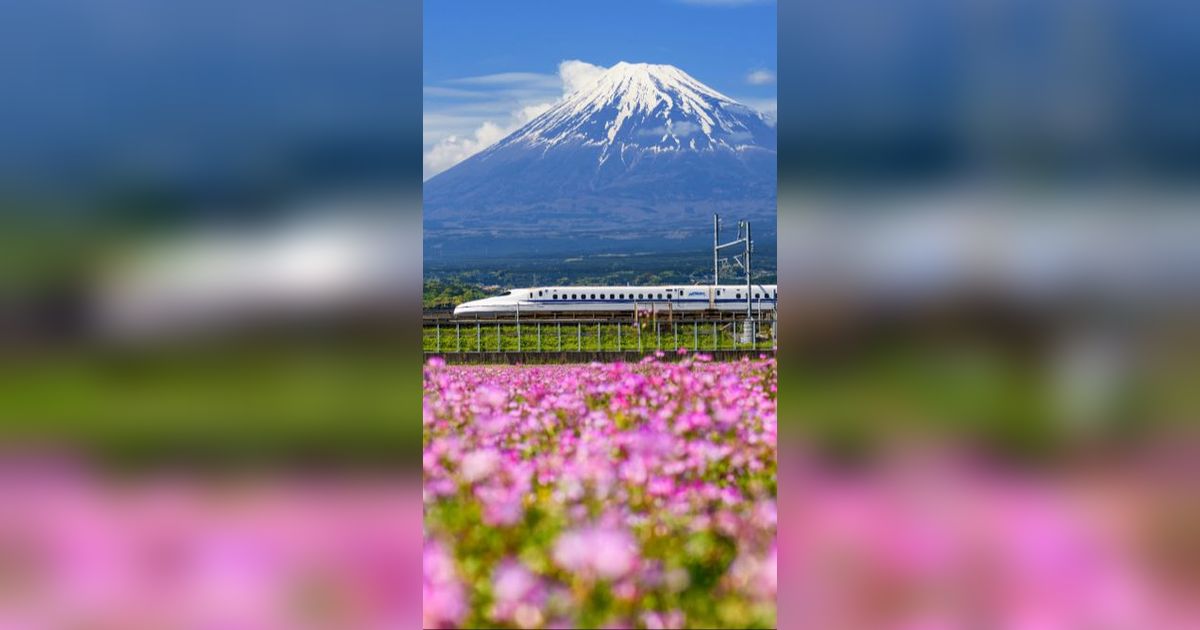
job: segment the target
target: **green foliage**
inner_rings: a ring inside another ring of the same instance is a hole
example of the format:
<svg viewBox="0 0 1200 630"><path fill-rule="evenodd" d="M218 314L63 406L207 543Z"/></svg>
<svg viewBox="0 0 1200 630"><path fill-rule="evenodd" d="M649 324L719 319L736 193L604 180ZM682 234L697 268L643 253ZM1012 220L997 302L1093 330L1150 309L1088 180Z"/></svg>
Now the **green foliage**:
<svg viewBox="0 0 1200 630"><path fill-rule="evenodd" d="M420 442L420 365L410 349L390 344L346 344L315 347L287 344L258 347L214 343L206 347L159 348L118 353L69 349L24 357L22 361L0 364L0 397L6 401L7 416L0 426L0 438L10 444L30 443L56 445L102 464L124 467L190 464L223 467L330 463L353 467L396 469L417 456Z"/></svg>
<svg viewBox="0 0 1200 630"><path fill-rule="evenodd" d="M423 286L423 308L452 307L467 301L480 299L488 296L487 292L477 285L455 280L426 280Z"/></svg>
<svg viewBox="0 0 1200 630"><path fill-rule="evenodd" d="M452 324L428 325L423 330L423 351L434 353L517 351L567 352L576 351L636 352L673 351L682 348L692 351L747 349L747 345L736 341L730 322L717 324L715 334L711 323L697 324L660 321L656 324L644 321L639 329L629 322L597 324L545 323L540 324L533 322L520 324L519 339L517 326L486 322L479 324ZM770 350L775 345L771 339L758 338L753 348L759 350Z"/></svg>

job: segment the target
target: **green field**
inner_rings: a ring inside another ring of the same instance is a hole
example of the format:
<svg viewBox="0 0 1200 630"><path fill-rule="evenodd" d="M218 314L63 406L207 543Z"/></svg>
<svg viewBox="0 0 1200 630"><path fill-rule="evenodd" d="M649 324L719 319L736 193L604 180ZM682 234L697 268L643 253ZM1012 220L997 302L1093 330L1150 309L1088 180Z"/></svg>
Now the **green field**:
<svg viewBox="0 0 1200 630"><path fill-rule="evenodd" d="M0 424L0 441L10 448L73 452L113 465L211 464L216 466L332 463L343 467L392 468L410 463L420 451L421 358L405 343L354 344L329 342L324 344L293 345L213 344L209 347L161 348L122 352L67 348L0 362L0 399L5 402Z"/></svg>
<svg viewBox="0 0 1200 630"><path fill-rule="evenodd" d="M111 465L148 466L208 463L216 467L322 463L372 469L410 466L417 461L421 442L421 359L411 338L350 340L323 336L309 343L209 342L121 351L76 346L10 353L0 364L0 442L15 452L64 449ZM961 441L1028 457L1052 456L1073 445L1125 447L1161 433L1193 432L1200 405L1200 361L1193 342L1165 346L1119 385L1104 392L1105 407L1085 425L1065 422L1053 366L1039 355L1006 344L913 338L905 334L892 341L870 340L855 348L805 349L790 338L780 358L780 439L815 444L817 450L853 456L911 441ZM596 325L562 325L562 345L558 346L556 325L542 324L543 349L571 351L582 339L585 349L595 350ZM616 349L616 324L601 326L601 349ZM522 324L522 346L536 348L536 324ZM480 326L483 347L493 351L497 340L494 326ZM476 327L463 325L460 340L464 350L474 349ZM453 352L456 340L454 326L442 328L443 353ZM516 329L503 326L500 347L516 350ZM636 351L636 331L622 324L622 346ZM703 352L711 347L711 325L696 331ZM694 341L692 324L679 324L681 347ZM663 322L662 347L675 348L673 330ZM436 346L436 328L425 330L426 351ZM652 352L654 335L643 330L643 351ZM732 346L727 323L718 345Z"/></svg>
<svg viewBox="0 0 1200 630"><path fill-rule="evenodd" d="M772 350L774 346L769 323L761 323L760 336L753 345L742 343L735 336L732 322L713 323L673 323L660 321L656 324L643 322L637 329L630 323L523 323L519 325L494 323L426 325L423 330L423 351L445 353L486 351L542 351L546 352L573 351L631 351L652 352L656 350L673 351L682 348L692 351L723 350Z"/></svg>

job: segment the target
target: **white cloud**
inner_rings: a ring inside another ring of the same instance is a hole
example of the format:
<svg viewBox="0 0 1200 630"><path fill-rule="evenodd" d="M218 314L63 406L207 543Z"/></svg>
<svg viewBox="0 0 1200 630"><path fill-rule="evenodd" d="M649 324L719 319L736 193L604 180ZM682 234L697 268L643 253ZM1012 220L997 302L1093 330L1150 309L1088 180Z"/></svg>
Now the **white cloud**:
<svg viewBox="0 0 1200 630"><path fill-rule="evenodd" d="M539 85L554 87L556 83L556 76L537 73L517 72L509 72L452 79L445 82L454 84L484 86L507 86L516 85L520 86Z"/></svg>
<svg viewBox="0 0 1200 630"><path fill-rule="evenodd" d="M766 85L774 83L776 80L776 73L767 69L757 69L750 72L746 77L747 84L756 85Z"/></svg>
<svg viewBox="0 0 1200 630"><path fill-rule="evenodd" d="M437 97L460 98L471 99L488 98L489 96L486 92L482 92L466 89L454 88L439 86L425 86L422 94L426 97Z"/></svg>
<svg viewBox="0 0 1200 630"><path fill-rule="evenodd" d="M777 98L765 98L743 97L734 99L754 109L767 116L774 117L777 112Z"/></svg>
<svg viewBox="0 0 1200 630"><path fill-rule="evenodd" d="M489 120L484 122L469 136L463 137L451 135L442 139L425 152L423 159L423 179L427 179L447 169L494 144L548 109L552 102L524 107L514 112L512 118L503 127Z"/></svg>
<svg viewBox="0 0 1200 630"><path fill-rule="evenodd" d="M559 63L559 75L562 81L564 95L571 93L588 86L593 82L604 72L606 68L578 60L567 60Z"/></svg>
<svg viewBox="0 0 1200 630"><path fill-rule="evenodd" d="M427 99L423 133L425 148L423 159L423 179L428 179L496 143L548 109L563 97L592 83L606 68L577 60L567 60L560 63L557 75L517 72L512 72L453 79L443 82L457 87L427 86L424 91ZM431 109L429 98L451 98L454 102Z"/></svg>

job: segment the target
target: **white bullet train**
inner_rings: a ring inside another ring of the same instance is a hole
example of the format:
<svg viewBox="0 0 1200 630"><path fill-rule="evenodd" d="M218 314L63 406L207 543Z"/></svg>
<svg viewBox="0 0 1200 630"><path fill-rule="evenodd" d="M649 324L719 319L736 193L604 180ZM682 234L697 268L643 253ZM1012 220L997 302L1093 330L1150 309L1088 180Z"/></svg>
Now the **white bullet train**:
<svg viewBox="0 0 1200 630"><path fill-rule="evenodd" d="M661 313L685 311L746 311L747 285L665 285L661 286L567 286L512 289L503 295L463 303L454 309L455 316L529 313L590 312L654 312ZM756 285L750 287L751 308L755 311L775 310L777 302L777 285Z"/></svg>

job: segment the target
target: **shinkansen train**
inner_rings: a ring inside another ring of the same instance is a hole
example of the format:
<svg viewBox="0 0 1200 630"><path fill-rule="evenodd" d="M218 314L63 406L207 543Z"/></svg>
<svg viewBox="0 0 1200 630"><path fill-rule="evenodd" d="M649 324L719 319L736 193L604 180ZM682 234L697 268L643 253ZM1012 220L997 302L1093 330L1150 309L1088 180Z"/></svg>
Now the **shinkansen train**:
<svg viewBox="0 0 1200 630"><path fill-rule="evenodd" d="M455 308L454 315L485 315L527 313L583 312L622 312L645 311L666 313L672 311L745 311L747 302L747 285L674 285L670 286L578 286L542 287L513 289L502 295L463 303ZM777 285L756 285L750 285L749 294L751 308L755 311L775 310L777 301Z"/></svg>

